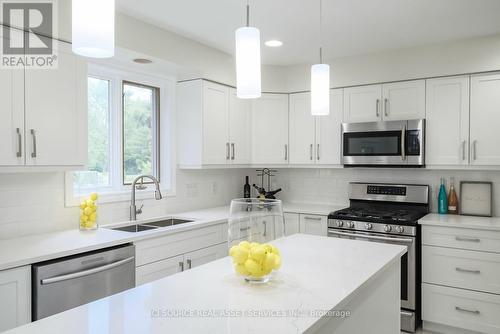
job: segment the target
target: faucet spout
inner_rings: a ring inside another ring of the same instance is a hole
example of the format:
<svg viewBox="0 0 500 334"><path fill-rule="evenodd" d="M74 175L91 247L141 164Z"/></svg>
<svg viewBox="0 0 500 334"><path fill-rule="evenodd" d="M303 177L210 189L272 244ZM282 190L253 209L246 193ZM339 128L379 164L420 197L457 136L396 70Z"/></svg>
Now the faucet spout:
<svg viewBox="0 0 500 334"><path fill-rule="evenodd" d="M143 213L142 212L142 206L140 210L136 208L136 198L135 194L136 190L136 185L139 180L143 180L145 178L152 180L155 185L155 199L157 200L161 200L162 196L158 180L153 176L151 175L139 175L132 183L131 195L130 216L130 220L136 220L137 218L137 214Z"/></svg>

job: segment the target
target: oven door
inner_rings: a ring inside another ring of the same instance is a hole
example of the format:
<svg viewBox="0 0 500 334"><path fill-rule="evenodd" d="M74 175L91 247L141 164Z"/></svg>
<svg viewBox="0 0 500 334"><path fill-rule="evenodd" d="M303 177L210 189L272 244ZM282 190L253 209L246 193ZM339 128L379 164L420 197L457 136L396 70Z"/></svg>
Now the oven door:
<svg viewBox="0 0 500 334"><path fill-rule="evenodd" d="M402 256L401 261L401 307L407 309L412 310L416 309L416 244L415 237L409 236L394 236L376 233L347 231L338 229L328 228L328 237L334 237L379 242L393 244L402 245L407 247L407 253Z"/></svg>

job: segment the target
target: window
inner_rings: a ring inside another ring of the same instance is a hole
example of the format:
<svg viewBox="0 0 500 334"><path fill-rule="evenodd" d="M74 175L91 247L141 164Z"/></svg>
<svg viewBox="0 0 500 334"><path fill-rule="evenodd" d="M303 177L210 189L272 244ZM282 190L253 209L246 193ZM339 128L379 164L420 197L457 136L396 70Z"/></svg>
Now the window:
<svg viewBox="0 0 500 334"><path fill-rule="evenodd" d="M91 66L88 78L88 164L85 171L67 173L66 204L73 205L78 203L78 197L82 197L92 192L98 192L105 197L109 194L110 201L129 199L130 185L138 175L147 174L155 176L160 182L163 192L171 195L173 191L175 164L171 158L172 150L171 143L170 118L174 81L148 76ZM150 181L144 179L144 184L151 190Z"/></svg>

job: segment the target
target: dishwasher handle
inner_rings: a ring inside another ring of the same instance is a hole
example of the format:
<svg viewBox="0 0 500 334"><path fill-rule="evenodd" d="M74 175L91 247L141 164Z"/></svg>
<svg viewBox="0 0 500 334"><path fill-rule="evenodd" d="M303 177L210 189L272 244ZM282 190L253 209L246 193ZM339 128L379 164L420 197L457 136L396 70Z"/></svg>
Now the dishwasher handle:
<svg viewBox="0 0 500 334"><path fill-rule="evenodd" d="M41 281L41 285L46 285L58 282L74 279L94 274L114 268L134 260L136 258L132 256L128 258L114 262L101 266L90 269L77 272L69 274L57 276L49 278L43 279Z"/></svg>

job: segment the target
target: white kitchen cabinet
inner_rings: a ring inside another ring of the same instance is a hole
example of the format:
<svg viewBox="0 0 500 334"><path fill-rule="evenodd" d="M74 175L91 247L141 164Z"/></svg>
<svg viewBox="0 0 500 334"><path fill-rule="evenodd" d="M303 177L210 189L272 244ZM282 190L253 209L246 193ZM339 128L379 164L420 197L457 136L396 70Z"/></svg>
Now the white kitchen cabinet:
<svg viewBox="0 0 500 334"><path fill-rule="evenodd" d="M340 132L342 115L343 95L343 89L330 90L330 114L326 116L311 116L310 105L310 93L299 93L290 95L290 164L340 164L340 141L341 137Z"/></svg>
<svg viewBox="0 0 500 334"><path fill-rule="evenodd" d="M80 166L85 165L87 158L87 73L85 61L80 57L72 53L70 44L54 41L58 46L58 68L43 70L26 68L25 73L25 104L26 164L36 166Z"/></svg>
<svg viewBox="0 0 500 334"><path fill-rule="evenodd" d="M288 144L289 144L288 137L288 94L269 94L265 93L258 99L252 99L252 164L287 164L289 159Z"/></svg>
<svg viewBox="0 0 500 334"><path fill-rule="evenodd" d="M323 236L327 236L328 232L327 223L327 216L316 215L304 214L300 214L300 233L316 235Z"/></svg>
<svg viewBox="0 0 500 334"><path fill-rule="evenodd" d="M225 243L220 244L198 250L188 253L184 255L184 271L201 265L206 263L211 262L224 257L228 255L228 245L229 244Z"/></svg>
<svg viewBox="0 0 500 334"><path fill-rule="evenodd" d="M229 106L229 126L230 158L232 164L250 164L251 160L251 115L250 104L248 100L238 98L236 94L236 89L232 88L230 89Z"/></svg>
<svg viewBox="0 0 500 334"><path fill-rule="evenodd" d="M0 332L31 322L31 266L26 266L7 270L0 271Z"/></svg>
<svg viewBox="0 0 500 334"><path fill-rule="evenodd" d="M190 168L200 168L204 166L223 166L233 164L249 164L251 155L250 128L251 113L249 101L236 98L235 90L227 86L199 79L179 83L177 87L177 107L178 161L180 166Z"/></svg>
<svg viewBox="0 0 500 334"><path fill-rule="evenodd" d="M471 77L470 125L470 147L471 157L470 161L472 165L500 165L500 133L497 124L500 124L500 73L492 73L494 74L476 75Z"/></svg>
<svg viewBox="0 0 500 334"><path fill-rule="evenodd" d="M427 80L426 86L426 164L431 165L469 165L469 76L460 76L458 77L450 77L431 79Z"/></svg>
<svg viewBox="0 0 500 334"><path fill-rule="evenodd" d="M361 122L374 122L382 120L381 111L382 85L367 85L365 86L361 86L345 88L344 91L343 121L352 123Z"/></svg>
<svg viewBox="0 0 500 334"><path fill-rule="evenodd" d="M297 213L284 213L284 219L285 227L284 225L285 232L285 236L287 236L301 232L300 231L300 223L299 214Z"/></svg>
<svg viewBox="0 0 500 334"><path fill-rule="evenodd" d="M425 107L425 80L415 80L413 81L407 81L384 84L382 86L382 94L383 102L382 107L383 111L382 115L382 119L386 121L400 120L419 119L424 119L426 114Z"/></svg>

